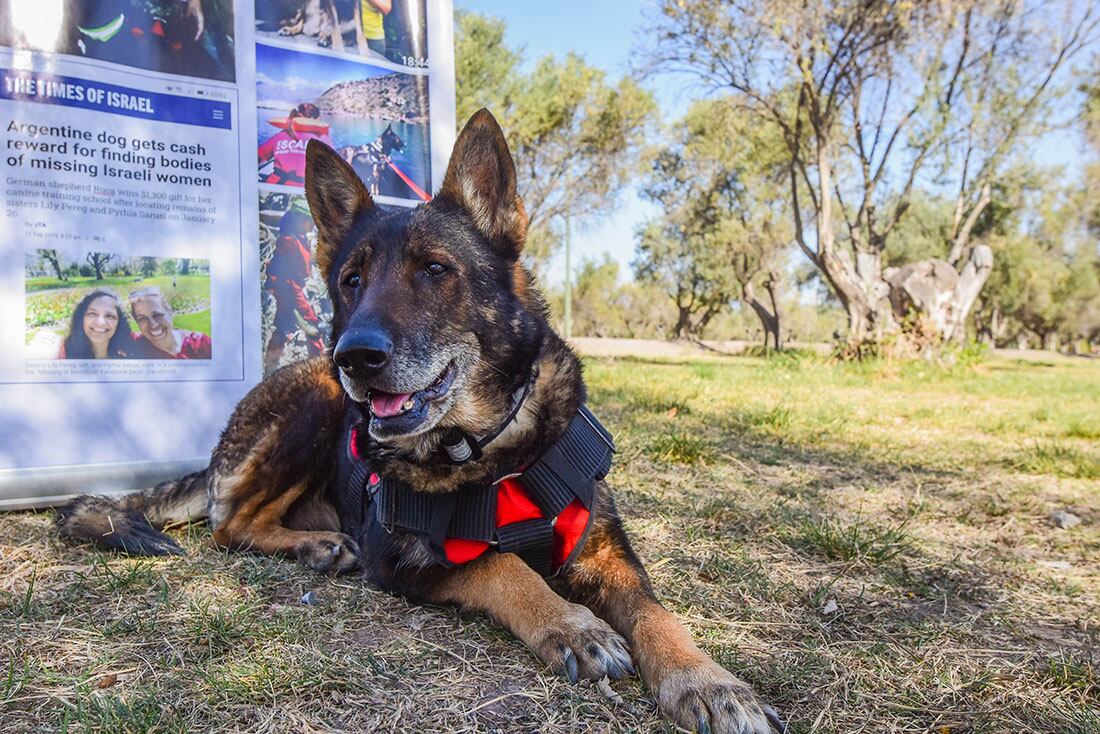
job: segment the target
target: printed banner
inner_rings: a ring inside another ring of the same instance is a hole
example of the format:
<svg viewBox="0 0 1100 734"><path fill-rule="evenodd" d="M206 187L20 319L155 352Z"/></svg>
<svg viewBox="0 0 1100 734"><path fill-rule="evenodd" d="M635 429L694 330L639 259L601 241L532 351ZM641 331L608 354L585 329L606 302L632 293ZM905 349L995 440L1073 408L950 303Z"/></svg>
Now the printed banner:
<svg viewBox="0 0 1100 734"><path fill-rule="evenodd" d="M353 2L190 0L10 0L0 8L0 124L3 130L3 224L0 233L0 508L50 502L89 489L122 491L203 464L236 402L267 373L290 362L322 354L332 309L313 261L315 231L304 197L304 152L309 140L321 140L342 154L384 206L413 206L427 199L442 174L454 137L452 10L449 0L359 0Z"/></svg>

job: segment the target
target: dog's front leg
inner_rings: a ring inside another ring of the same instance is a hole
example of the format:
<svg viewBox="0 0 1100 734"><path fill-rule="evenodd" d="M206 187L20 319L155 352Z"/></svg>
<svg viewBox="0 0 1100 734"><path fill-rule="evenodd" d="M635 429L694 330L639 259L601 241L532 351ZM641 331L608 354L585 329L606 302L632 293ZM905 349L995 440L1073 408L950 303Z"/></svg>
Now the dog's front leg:
<svg viewBox="0 0 1100 734"><path fill-rule="evenodd" d="M580 557L567 569L561 582L567 595L586 604L628 640L644 681L655 697L663 713L684 728L717 734L764 734L785 729L775 711L761 701L751 687L716 663L697 646L686 629L655 597L644 569L633 552L613 509L596 521Z"/></svg>
<svg viewBox="0 0 1100 734"><path fill-rule="evenodd" d="M447 572L440 581L423 590L423 595L432 602L457 604L465 609L483 612L510 631L536 653L542 661L574 682L581 678L597 680L605 676L617 678L634 671L623 638L585 606L568 602L552 590L542 578L515 554L491 552L474 561Z"/></svg>

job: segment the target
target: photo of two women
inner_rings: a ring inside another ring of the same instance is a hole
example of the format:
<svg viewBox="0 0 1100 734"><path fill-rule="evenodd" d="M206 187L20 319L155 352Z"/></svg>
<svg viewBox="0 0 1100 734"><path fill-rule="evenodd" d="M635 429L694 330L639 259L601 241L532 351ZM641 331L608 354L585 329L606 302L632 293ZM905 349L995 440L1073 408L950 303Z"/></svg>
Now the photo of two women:
<svg viewBox="0 0 1100 734"><path fill-rule="evenodd" d="M210 278L208 261L186 258L120 257L105 253L87 253L82 257L62 254L55 250L38 249L28 253L26 262L27 332L27 358L83 360L100 359L211 359L213 350L210 323Z"/></svg>

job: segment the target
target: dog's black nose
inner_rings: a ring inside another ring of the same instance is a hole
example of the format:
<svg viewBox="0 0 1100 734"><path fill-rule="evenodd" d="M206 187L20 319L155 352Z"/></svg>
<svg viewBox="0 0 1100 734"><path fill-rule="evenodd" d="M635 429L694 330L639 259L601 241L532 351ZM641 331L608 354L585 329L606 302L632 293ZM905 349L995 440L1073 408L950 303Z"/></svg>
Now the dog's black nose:
<svg viewBox="0 0 1100 734"><path fill-rule="evenodd" d="M350 374L377 371L387 364L392 354L393 346L392 342L385 332L377 328L361 328L346 331L339 339L333 353L334 362L343 371Z"/></svg>

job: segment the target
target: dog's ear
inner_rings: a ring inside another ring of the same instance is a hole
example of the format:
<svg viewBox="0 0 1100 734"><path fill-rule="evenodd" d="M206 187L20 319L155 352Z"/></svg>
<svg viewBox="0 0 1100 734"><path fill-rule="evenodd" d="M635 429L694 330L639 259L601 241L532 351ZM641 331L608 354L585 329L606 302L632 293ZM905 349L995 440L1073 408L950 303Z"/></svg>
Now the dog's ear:
<svg viewBox="0 0 1100 734"><path fill-rule="evenodd" d="M459 135L454 147L446 174L437 197L460 205L471 215L478 229L509 257L517 258L526 240L527 217L521 200L517 193L515 167L502 130L493 115L483 107L471 117Z"/></svg>
<svg viewBox="0 0 1100 734"><path fill-rule="evenodd" d="M342 243L357 215L373 210L374 204L368 191L352 167L330 147L312 138L307 145L306 155L305 192L313 219L318 231L315 259L325 281L328 282L331 267Z"/></svg>

